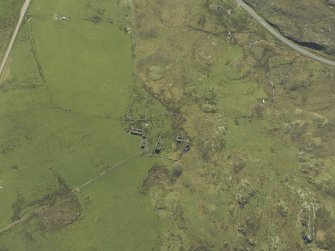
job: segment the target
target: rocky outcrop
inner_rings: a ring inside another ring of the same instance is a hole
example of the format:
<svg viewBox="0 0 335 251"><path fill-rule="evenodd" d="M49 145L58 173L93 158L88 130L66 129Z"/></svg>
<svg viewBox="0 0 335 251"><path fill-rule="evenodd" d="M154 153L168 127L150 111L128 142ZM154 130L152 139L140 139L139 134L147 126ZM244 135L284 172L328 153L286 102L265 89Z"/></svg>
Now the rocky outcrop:
<svg viewBox="0 0 335 251"><path fill-rule="evenodd" d="M304 202L301 207L300 215L301 231L302 240L303 240L305 244L309 244L310 243L314 240L315 232L315 225L316 213L320 206L316 203L306 202Z"/></svg>
<svg viewBox="0 0 335 251"><path fill-rule="evenodd" d="M335 56L335 30L332 29L333 21L334 9L329 7L335 6L335 0L317 0L295 1L290 1L286 0L273 2L264 0L245 0L252 7L271 24L277 28L284 35L295 42L305 47L328 54L328 55Z"/></svg>
<svg viewBox="0 0 335 251"><path fill-rule="evenodd" d="M326 3L331 6L335 6L335 0L326 0Z"/></svg>

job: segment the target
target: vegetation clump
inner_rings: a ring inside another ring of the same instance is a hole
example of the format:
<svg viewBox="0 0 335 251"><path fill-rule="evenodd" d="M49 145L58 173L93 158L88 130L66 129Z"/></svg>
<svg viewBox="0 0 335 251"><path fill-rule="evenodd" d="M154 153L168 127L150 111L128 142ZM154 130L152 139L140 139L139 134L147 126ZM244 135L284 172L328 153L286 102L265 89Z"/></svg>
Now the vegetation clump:
<svg viewBox="0 0 335 251"><path fill-rule="evenodd" d="M53 205L52 207L48 206L42 208L38 213L39 221L40 219L41 228L47 231L55 231L65 227L70 224L71 224L80 217L81 213L81 207L78 199L74 195L70 195Z"/></svg>
<svg viewBox="0 0 335 251"><path fill-rule="evenodd" d="M248 180L242 180L238 186L237 191L235 194L235 198L240 207L243 208L250 202L251 198L255 196L256 194L256 193L253 187Z"/></svg>
<svg viewBox="0 0 335 251"><path fill-rule="evenodd" d="M155 81L163 79L165 76L165 71L163 67L159 66L151 66L148 70L147 72L148 76L149 79Z"/></svg>

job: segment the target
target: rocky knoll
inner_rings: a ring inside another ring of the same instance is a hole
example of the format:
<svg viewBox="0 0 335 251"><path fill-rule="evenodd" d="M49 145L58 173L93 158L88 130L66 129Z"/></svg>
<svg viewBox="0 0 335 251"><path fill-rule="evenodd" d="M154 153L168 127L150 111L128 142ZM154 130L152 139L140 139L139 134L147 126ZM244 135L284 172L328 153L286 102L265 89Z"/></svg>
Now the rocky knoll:
<svg viewBox="0 0 335 251"><path fill-rule="evenodd" d="M333 25L335 17L335 0L307 0L305 1L291 0L273 1L259 0L246 0L245 2L251 6L274 26L283 34L287 37L304 46L321 52L321 51L331 56L335 56L335 29L333 29Z"/></svg>

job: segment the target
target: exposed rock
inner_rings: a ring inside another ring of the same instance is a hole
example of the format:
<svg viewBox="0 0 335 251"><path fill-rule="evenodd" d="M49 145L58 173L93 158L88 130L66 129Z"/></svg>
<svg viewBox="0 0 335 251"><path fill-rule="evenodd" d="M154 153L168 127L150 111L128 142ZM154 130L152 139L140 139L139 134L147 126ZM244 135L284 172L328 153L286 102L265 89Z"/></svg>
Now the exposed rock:
<svg viewBox="0 0 335 251"><path fill-rule="evenodd" d="M326 3L331 6L335 6L335 0L326 0Z"/></svg>
<svg viewBox="0 0 335 251"><path fill-rule="evenodd" d="M249 245L252 246L256 246L257 242L255 238L251 237L253 238L248 238L247 240Z"/></svg>
<svg viewBox="0 0 335 251"><path fill-rule="evenodd" d="M247 230L246 229L243 225L239 225L237 229L237 230L240 234L245 235L247 234Z"/></svg>
<svg viewBox="0 0 335 251"><path fill-rule="evenodd" d="M203 66L207 67L213 65L214 61L213 62L213 57L210 55L208 51L201 50L199 51L198 49L196 56L197 62L199 63Z"/></svg>
<svg viewBox="0 0 335 251"><path fill-rule="evenodd" d="M195 146L200 155L203 159L207 161L211 159L216 153L222 152L225 146L225 138L226 132L225 127L219 124L219 125L215 122L210 121L203 116L198 116L194 121L194 128L197 135L201 135L201 137L196 137L195 142Z"/></svg>
<svg viewBox="0 0 335 251"><path fill-rule="evenodd" d="M305 161L307 162L302 162L299 168L299 171L304 174L316 176L319 175L320 171L321 171L323 166L322 163L315 161Z"/></svg>
<svg viewBox="0 0 335 251"><path fill-rule="evenodd" d="M335 198L335 187L334 178L332 177L327 177L327 178L319 180L315 180L313 183L317 186L316 187L323 195L330 196L333 198Z"/></svg>
<svg viewBox="0 0 335 251"><path fill-rule="evenodd" d="M74 196L69 196L69 197L59 202L54 205L46 206L39 211L38 214L42 228L48 231L59 230L64 227L72 223L79 218L81 212L81 208L78 199Z"/></svg>
<svg viewBox="0 0 335 251"><path fill-rule="evenodd" d="M304 202L301 207L300 213L301 233L302 240L303 240L305 244L308 244L312 242L314 238L315 234L315 226L316 212L317 212L319 208L319 204L318 203L308 202Z"/></svg>
<svg viewBox="0 0 335 251"><path fill-rule="evenodd" d="M277 204L277 210L279 214L283 217L286 217L288 214L288 207L286 202L282 200L280 200Z"/></svg>
<svg viewBox="0 0 335 251"><path fill-rule="evenodd" d="M286 128L288 128L290 132L290 134L293 140L297 141L301 139L303 135L306 131L309 125L310 124L306 121L302 120L296 120L290 123L291 124L286 125Z"/></svg>
<svg viewBox="0 0 335 251"><path fill-rule="evenodd" d="M275 236L273 237L272 237L271 241L269 247L270 245L270 250L284 250L282 242L279 236Z"/></svg>
<svg viewBox="0 0 335 251"><path fill-rule="evenodd" d="M256 193L254 189L251 184L247 180L243 180L239 185L238 187L238 191L235 195L235 198L241 208L245 207L249 202L250 200Z"/></svg>

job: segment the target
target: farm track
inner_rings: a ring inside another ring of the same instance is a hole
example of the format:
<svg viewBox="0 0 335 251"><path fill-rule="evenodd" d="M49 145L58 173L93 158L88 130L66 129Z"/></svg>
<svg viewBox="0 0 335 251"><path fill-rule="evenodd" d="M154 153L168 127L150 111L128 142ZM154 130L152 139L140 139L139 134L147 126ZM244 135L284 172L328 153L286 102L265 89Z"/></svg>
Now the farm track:
<svg viewBox="0 0 335 251"><path fill-rule="evenodd" d="M275 37L279 40L298 53L304 56L322 63L331 66L335 66L335 61L315 54L310 51L303 48L290 40L283 35L272 26L263 18L256 13L256 11L242 0L235 0L238 6L242 8L260 24Z"/></svg>
<svg viewBox="0 0 335 251"><path fill-rule="evenodd" d="M84 188L99 179L108 174L113 170L118 167L130 161L139 157L141 153L138 153L134 155L120 162L119 162L112 166L108 168L93 178L82 184L74 188L67 194L62 196L58 199L56 204L71 196L76 193L78 193ZM8 225L1 228L0 229L0 235L10 230L14 227L24 223L36 216L38 216L38 214L45 205L41 205L30 212L25 214L22 218L9 224Z"/></svg>
<svg viewBox="0 0 335 251"><path fill-rule="evenodd" d="M29 7L31 0L26 0L23 5L21 9L20 15L15 29L13 33L10 41L8 45L5 53L0 66L0 78L2 74L6 64L11 51L15 41L18 33L21 26L26 13Z"/></svg>

